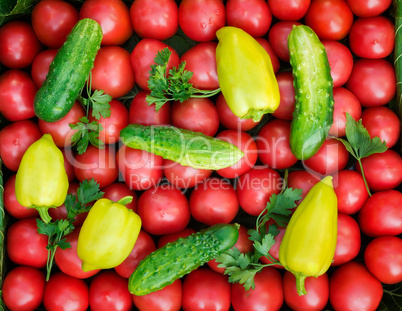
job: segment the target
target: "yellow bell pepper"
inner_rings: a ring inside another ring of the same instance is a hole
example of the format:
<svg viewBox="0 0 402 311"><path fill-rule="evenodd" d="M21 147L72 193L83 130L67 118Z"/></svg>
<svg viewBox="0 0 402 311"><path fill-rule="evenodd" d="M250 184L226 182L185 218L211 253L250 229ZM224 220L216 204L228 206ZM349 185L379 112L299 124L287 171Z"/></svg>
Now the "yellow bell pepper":
<svg viewBox="0 0 402 311"><path fill-rule="evenodd" d="M308 193L304 199L296 209L289 222L279 249L279 261L284 267L295 275L298 294L301 295L307 294L304 285L305 278L310 276L317 277L325 273L331 265L335 251L337 239L337 197L333 188L332 181L332 176L327 176L315 185Z"/></svg>
<svg viewBox="0 0 402 311"><path fill-rule="evenodd" d="M244 119L252 119L258 123L264 114L273 112L278 108L280 100L280 96L278 84L275 75L270 57L264 48L250 35L241 29L231 26L227 26L219 29L216 34L219 41L216 51L217 71L220 89L228 105L233 113L237 116Z"/></svg>
<svg viewBox="0 0 402 311"><path fill-rule="evenodd" d="M96 201L90 210L81 228L77 244L77 252L79 257L82 261L82 271L88 271L98 269L107 269L112 268L122 263L132 251L140 231L141 225L141 218L132 210L123 205L124 198L116 202L103 198Z"/></svg>
<svg viewBox="0 0 402 311"><path fill-rule="evenodd" d="M35 142L27 149L22 158L16 175L15 188L15 193L17 201L23 206L29 208L34 208L38 210L40 216L45 223L49 223L51 219L47 209L57 207L63 204L67 195L69 184L68 178L64 164L64 158L62 152L55 144L50 134L44 134L40 139Z"/></svg>

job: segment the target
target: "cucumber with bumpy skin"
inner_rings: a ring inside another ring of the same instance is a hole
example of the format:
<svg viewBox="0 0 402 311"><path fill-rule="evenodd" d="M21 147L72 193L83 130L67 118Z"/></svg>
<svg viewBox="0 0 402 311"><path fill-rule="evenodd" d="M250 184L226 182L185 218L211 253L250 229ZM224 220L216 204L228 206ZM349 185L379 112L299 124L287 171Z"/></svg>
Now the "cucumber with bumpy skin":
<svg viewBox="0 0 402 311"><path fill-rule="evenodd" d="M176 280L196 269L200 266L213 259L234 245L239 237L238 225L226 224L217 224L188 236L180 238L161 247L143 259L136 268L129 278L128 288L131 293L138 296L145 295L163 288L164 287L171 284Z"/></svg>
<svg viewBox="0 0 402 311"><path fill-rule="evenodd" d="M34 109L37 117L47 122L54 122L59 120L65 116L71 109L81 90L84 86L94 65L94 61L100 46L103 35L101 25L93 19L86 18L77 22L69 34L63 45L57 52L55 57L50 65L48 74L42 85L37 92L34 99Z"/></svg>
<svg viewBox="0 0 402 311"><path fill-rule="evenodd" d="M120 138L123 143L129 147L136 149L140 149L179 163L184 166L190 166L197 169L209 169L216 170L230 166L238 162L245 154L236 146L228 142L201 133L170 126L147 126L136 124L131 124L120 131Z"/></svg>
<svg viewBox="0 0 402 311"><path fill-rule="evenodd" d="M333 122L334 101L333 96L333 81L331 76L331 72L325 48L313 30L307 26L303 25L294 26L288 37L288 45L294 81L296 103L291 123L290 142L291 152L300 160L305 160L313 156L322 145L328 135L331 126Z"/></svg>

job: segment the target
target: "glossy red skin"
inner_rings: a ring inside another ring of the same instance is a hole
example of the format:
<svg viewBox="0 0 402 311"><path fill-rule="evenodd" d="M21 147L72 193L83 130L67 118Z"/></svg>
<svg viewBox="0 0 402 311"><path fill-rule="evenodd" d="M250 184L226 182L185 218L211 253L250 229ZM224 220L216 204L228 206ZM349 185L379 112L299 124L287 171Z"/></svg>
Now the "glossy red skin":
<svg viewBox="0 0 402 311"><path fill-rule="evenodd" d="M369 271L384 284L396 284L402 281L402 239L397 236L383 236L371 240L367 245L364 251L364 262Z"/></svg>
<svg viewBox="0 0 402 311"><path fill-rule="evenodd" d="M72 4L66 1L52 0L47 0L45 1L41 1L35 5L32 11L31 18L33 28L38 39L47 47L57 49L61 47L65 41L67 36L71 31L74 26L79 20L78 11Z"/></svg>
<svg viewBox="0 0 402 311"><path fill-rule="evenodd" d="M191 47L180 57L180 62L186 61L185 69L192 72L193 74L189 82L193 84L193 87L198 89L205 90L214 90L220 87L219 86L216 64L216 51L217 43L212 41L206 42L201 42Z"/></svg>
<svg viewBox="0 0 402 311"><path fill-rule="evenodd" d="M134 31L138 35L143 38L150 38L160 40L164 40L173 36L178 31L178 4L173 0L137 0L132 2L130 9L130 16Z"/></svg>
<svg viewBox="0 0 402 311"><path fill-rule="evenodd" d="M161 235L179 232L187 226L190 220L190 211L188 199L180 190L173 186L164 184L151 188L142 193L138 200L137 211L142 221L142 228L149 233L153 235Z"/></svg>
<svg viewBox="0 0 402 311"><path fill-rule="evenodd" d="M128 289L128 280L122 277L112 270L103 270L91 280L89 288L89 305L91 310L108 311L112 310L121 311L128 311L132 309L133 305L132 296Z"/></svg>
<svg viewBox="0 0 402 311"><path fill-rule="evenodd" d="M133 26L132 26L130 14L128 6L121 0L86 0L80 8L79 15L79 19L88 18L94 19L101 25L103 34L102 43L103 46L108 45L121 45L129 39L133 33Z"/></svg>
<svg viewBox="0 0 402 311"><path fill-rule="evenodd" d="M84 280L75 278L67 275L61 272L55 272L50 277L49 281L46 283L43 300L43 304L47 311L85 311L89 306L89 288L87 284Z"/></svg>
<svg viewBox="0 0 402 311"><path fill-rule="evenodd" d="M268 0L268 4L271 10L273 16L280 20L285 21L297 21L303 18L307 11L310 5L311 0L283 0L279 1L273 0Z"/></svg>
<svg viewBox="0 0 402 311"><path fill-rule="evenodd" d="M361 230L366 236L375 237L389 235L397 235L402 234L402 209L400 208L402 203L402 193L396 190L386 190L384 191L376 192L368 199L358 214L358 222Z"/></svg>
<svg viewBox="0 0 402 311"><path fill-rule="evenodd" d="M301 201L306 196L309 191L315 184L321 180L320 176L310 171L304 170L297 170L289 172L288 177L288 184L287 184L289 188L297 189L301 189L302 190Z"/></svg>
<svg viewBox="0 0 402 311"><path fill-rule="evenodd" d="M178 101L174 102L171 107L171 122L173 126L189 130L196 132L200 132L208 136L213 136L217 133L219 126L219 116L216 107L210 98L190 98L187 100L182 102Z"/></svg>
<svg viewBox="0 0 402 311"><path fill-rule="evenodd" d="M200 169L196 169L192 167L188 166L184 166L178 163L164 158L163 163L163 173L165 178L173 185L179 188L186 189L192 188L196 185L205 181L213 172L213 170Z"/></svg>
<svg viewBox="0 0 402 311"><path fill-rule="evenodd" d="M10 69L22 69L30 66L36 55L44 48L36 36L31 24L25 21L15 20L7 23L0 28L0 63Z"/></svg>
<svg viewBox="0 0 402 311"><path fill-rule="evenodd" d="M369 17L381 15L383 13L391 6L392 0L346 0L347 3L350 8L354 14L355 15L359 17Z"/></svg>
<svg viewBox="0 0 402 311"><path fill-rule="evenodd" d="M160 248L170 242L176 241L177 239L181 237L185 237L190 235L196 232L196 230L192 228L188 227L186 227L186 228L180 231L180 232L159 236L157 243L157 248Z"/></svg>
<svg viewBox="0 0 402 311"><path fill-rule="evenodd" d="M185 310L192 310L196 311L207 310L229 310L231 305L231 285L228 281L228 277L222 274L205 267L206 268L199 268L191 272L184 278L182 290L182 308Z"/></svg>
<svg viewBox="0 0 402 311"><path fill-rule="evenodd" d="M331 305L335 310L374 310L378 307L383 295L383 290L381 282L372 275L362 263L355 261L351 261L337 268L331 275L329 283L329 297Z"/></svg>
<svg viewBox="0 0 402 311"><path fill-rule="evenodd" d="M291 167L298 161L291 151L289 142L290 130L290 122L284 120L274 119L263 126L256 137L256 141L258 149L258 157L263 164L275 169L285 169Z"/></svg>
<svg viewBox="0 0 402 311"><path fill-rule="evenodd" d="M279 310L283 304L284 300L282 276L278 270L272 267L264 267L255 277L255 286L254 290L246 291L242 284L236 283L232 285L232 307L237 311L244 311L257 310L262 311Z"/></svg>
<svg viewBox="0 0 402 311"><path fill-rule="evenodd" d="M323 40L322 43L326 51L328 60L331 70L331 76L333 80L333 84L334 88L342 86L346 83L351 73L353 66L353 55L349 48L345 45L340 42L333 40Z"/></svg>
<svg viewBox="0 0 402 311"><path fill-rule="evenodd" d="M63 155L64 161L64 165L68 179L68 180L70 183L75 180L74 168L72 163L73 161L72 150L68 148L62 148L60 149Z"/></svg>
<svg viewBox="0 0 402 311"><path fill-rule="evenodd" d="M396 92L396 86L395 71L393 65L385 59L360 59L355 60L351 74L345 86L356 95L360 103L364 107L368 107L386 105L394 96Z"/></svg>
<svg viewBox="0 0 402 311"><path fill-rule="evenodd" d="M385 141L388 148L394 147L398 141L400 134L401 129L400 126L400 120L397 114L392 110L386 106L380 106L378 107L370 107L363 110L362 117L362 123L369 133L371 138L375 137L379 137L381 141Z"/></svg>
<svg viewBox="0 0 402 311"><path fill-rule="evenodd" d="M161 289L157 291L141 296L132 295L132 297L134 304L139 310L148 311L176 311L180 310L182 303L182 279L176 279L172 284L168 285Z"/></svg>
<svg viewBox="0 0 402 311"><path fill-rule="evenodd" d="M268 54L270 58L274 73L276 73L278 72L280 68L280 64L279 59L275 53L273 49L267 39L259 37L254 39L265 49Z"/></svg>
<svg viewBox="0 0 402 311"><path fill-rule="evenodd" d="M120 264L114 268L117 274L125 278L129 278L136 268L141 260L143 259L152 252L156 250L155 242L150 234L145 231L141 229L140 231L133 249L126 259Z"/></svg>
<svg viewBox="0 0 402 311"><path fill-rule="evenodd" d="M46 247L48 243L48 236L38 233L36 219L34 218L25 218L12 223L8 228L6 236L6 249L8 258L14 263L18 265L24 265L36 268L41 268L45 267L47 260L47 251Z"/></svg>
<svg viewBox="0 0 402 311"><path fill-rule="evenodd" d="M257 144L252 136L246 132L233 130L223 130L216 135L216 139L217 138L221 140L226 141L236 146L243 152L244 156L236 163L230 166L216 171L221 177L228 178L235 178L243 174L249 170L254 166L257 161L258 155Z"/></svg>
<svg viewBox="0 0 402 311"><path fill-rule="evenodd" d="M127 196L131 196L132 198L132 202L125 205L128 208L136 212L136 209L138 197L137 193L129 188L125 183L121 182L116 182L102 189L104 193L103 197L111 200L115 202L116 202L123 198Z"/></svg>
<svg viewBox="0 0 402 311"><path fill-rule="evenodd" d="M347 36L353 23L354 16L347 3L343 0L313 0L307 12L304 17L305 24L313 29L313 30L321 40L332 40L339 41Z"/></svg>
<svg viewBox="0 0 402 311"><path fill-rule="evenodd" d="M2 299L5 305L9 310L22 311L33 311L38 309L41 304L45 286L45 275L43 271L36 268L25 266L16 266L8 271L4 279L2 286Z"/></svg>
<svg viewBox="0 0 402 311"><path fill-rule="evenodd" d="M292 72L277 72L276 77L280 94L280 102L278 108L271 114L276 118L287 121L291 121L293 117L293 112L295 108L295 90L293 84L294 79L293 78Z"/></svg>
<svg viewBox="0 0 402 311"><path fill-rule="evenodd" d="M284 235L286 230L286 228L282 227L278 227L278 229L279 233L275 236L275 242L268 252L276 261L279 261L279 249ZM260 262L264 264L272 264L273 262L267 256L263 256L259 258ZM275 264L271 266L278 269L283 269L285 268L281 265L279 264ZM268 230L269 224L275 223L273 221L269 221L266 225L266 226Z"/></svg>
<svg viewBox="0 0 402 311"><path fill-rule="evenodd" d="M322 274L318 277L307 277L305 280L305 288L308 294L299 296L297 292L296 285L296 280L294 275L290 272L286 271L283 276L284 300L287 305L294 310L303 310L307 311L320 310L324 310L328 302L329 298L329 278L327 273Z"/></svg>
<svg viewBox="0 0 402 311"><path fill-rule="evenodd" d="M0 113L8 120L12 122L29 119L35 117L34 106L34 97L37 91L37 88L34 82L28 73L19 69L12 69L6 71L0 75Z"/></svg>
<svg viewBox="0 0 402 311"><path fill-rule="evenodd" d="M301 23L297 21L279 21L271 26L268 35L268 41L275 53L279 59L288 63L289 61L289 51L287 42L287 38L291 31L294 25L301 25Z"/></svg>
<svg viewBox="0 0 402 311"><path fill-rule="evenodd" d="M225 6L223 2L219 0L182 0L179 5L179 27L183 30L184 34L194 41L200 42L213 41L216 37L216 31L218 30L226 24L226 19Z"/></svg>
<svg viewBox="0 0 402 311"><path fill-rule="evenodd" d="M48 73L50 64L53 60L55 56L57 53L58 49L47 49L37 54L35 58L33 60L31 67L31 75L32 79L37 87L38 88L40 88L45 80Z"/></svg>
<svg viewBox="0 0 402 311"><path fill-rule="evenodd" d="M38 124L31 120L20 120L22 121L17 121L5 126L0 132L0 156L5 166L12 171L17 172L19 166L23 155L30 145L42 137Z"/></svg>
<svg viewBox="0 0 402 311"><path fill-rule="evenodd" d="M244 174L239 177L236 190L240 206L246 213L257 217L265 208L270 197L273 193L277 194L281 191L282 185L282 180L278 172L274 169L263 166L255 166Z"/></svg>
<svg viewBox="0 0 402 311"><path fill-rule="evenodd" d="M270 8L267 2L263 0L228 0L226 3L226 13L227 25L239 28L243 30L249 34L253 37L263 37L268 31L271 25L272 21L272 16Z"/></svg>
<svg viewBox="0 0 402 311"><path fill-rule="evenodd" d="M346 124L346 113L348 113L357 121L361 119L362 113L362 108L358 99L352 92L347 89L343 87L337 87L333 89L334 104L333 119L333 123L329 131L329 135L337 137L343 137L347 134L345 132Z"/></svg>
<svg viewBox="0 0 402 311"><path fill-rule="evenodd" d="M226 180L215 177L210 177L202 183L197 185L192 192L189 199L190 212L192 217L198 221L209 226L220 223L230 223L236 216L239 209L239 204L234 187Z"/></svg>

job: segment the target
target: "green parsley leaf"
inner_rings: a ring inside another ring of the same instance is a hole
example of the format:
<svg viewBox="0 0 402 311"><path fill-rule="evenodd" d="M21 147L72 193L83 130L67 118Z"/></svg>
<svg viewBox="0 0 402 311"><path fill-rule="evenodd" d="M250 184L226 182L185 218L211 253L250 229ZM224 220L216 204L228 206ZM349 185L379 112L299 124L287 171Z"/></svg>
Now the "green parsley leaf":
<svg viewBox="0 0 402 311"><path fill-rule="evenodd" d="M70 128L78 132L74 133L71 139L72 146L76 146L78 154L83 154L87 149L89 143L98 148L103 149L105 145L99 138L99 133L103 129L102 125L95 121L89 122L88 117L83 117L75 124L69 124Z"/></svg>
<svg viewBox="0 0 402 311"><path fill-rule="evenodd" d="M112 96L105 94L103 90L95 90L91 96L89 98L92 108L92 115L95 119L99 120L101 117L106 118L110 117L111 113L110 106L110 101L112 100Z"/></svg>
<svg viewBox="0 0 402 311"><path fill-rule="evenodd" d="M261 255L257 257L266 256L268 256L269 251L275 243L275 237L271 234L267 234L262 238L261 242L257 241L254 241L254 245L253 245L256 252L257 252Z"/></svg>

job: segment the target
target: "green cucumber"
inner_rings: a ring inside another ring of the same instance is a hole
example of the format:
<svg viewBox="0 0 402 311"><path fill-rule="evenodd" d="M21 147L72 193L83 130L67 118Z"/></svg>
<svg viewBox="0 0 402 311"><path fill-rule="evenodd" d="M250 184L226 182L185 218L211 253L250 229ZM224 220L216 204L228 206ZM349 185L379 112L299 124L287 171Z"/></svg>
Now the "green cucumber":
<svg viewBox="0 0 402 311"><path fill-rule="evenodd" d="M136 149L140 149L179 163L184 166L190 166L197 169L207 169L216 170L230 166L238 162L245 154L236 146L228 142L201 133L175 127L171 126L147 126L136 124L131 124L120 131L120 138L123 143L129 147Z"/></svg>
<svg viewBox="0 0 402 311"><path fill-rule="evenodd" d="M313 156L322 145L327 137L333 121L334 100L333 95L333 81L326 51L322 43L312 29L304 25L294 26L288 37L288 45L290 56L290 62L294 81L295 97L296 101L293 116L291 123L290 142L291 152L300 160L305 160Z"/></svg>
<svg viewBox="0 0 402 311"><path fill-rule="evenodd" d="M65 116L71 109L81 90L85 84L93 67L95 58L100 47L103 35L101 25L92 19L86 18L77 22L69 34L64 44L58 51L54 59L50 65L48 74L42 85L37 92L34 99L34 109L37 117L47 122L54 122L59 120Z"/></svg>
<svg viewBox="0 0 402 311"><path fill-rule="evenodd" d="M179 238L175 241L168 243L150 254L141 261L129 278L128 287L130 293L139 296L147 294L161 289L213 259L231 247L235 244L239 236L237 224L217 224L188 236Z"/></svg>

